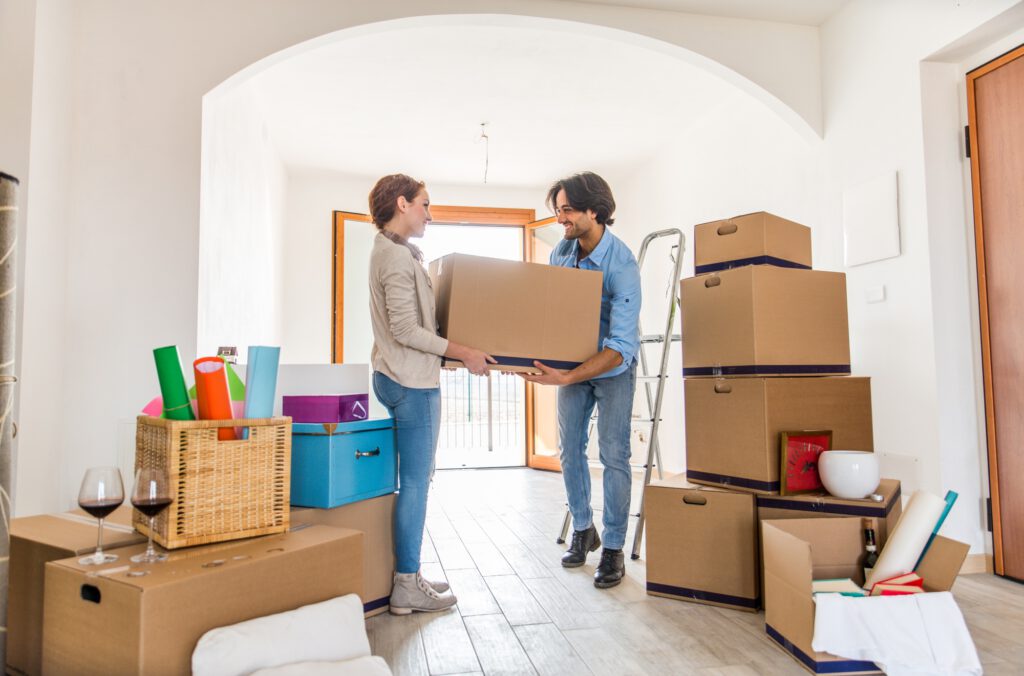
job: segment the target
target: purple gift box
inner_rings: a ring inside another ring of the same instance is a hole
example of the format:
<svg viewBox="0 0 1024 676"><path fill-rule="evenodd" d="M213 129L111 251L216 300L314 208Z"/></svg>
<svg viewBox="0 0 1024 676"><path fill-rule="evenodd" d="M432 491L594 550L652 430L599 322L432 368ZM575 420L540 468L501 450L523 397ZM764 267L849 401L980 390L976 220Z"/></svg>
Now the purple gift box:
<svg viewBox="0 0 1024 676"><path fill-rule="evenodd" d="M368 394L351 394L349 395L317 395L283 396L282 401L282 411L284 416L290 416L294 423L333 423L358 421L367 419L369 411Z"/></svg>

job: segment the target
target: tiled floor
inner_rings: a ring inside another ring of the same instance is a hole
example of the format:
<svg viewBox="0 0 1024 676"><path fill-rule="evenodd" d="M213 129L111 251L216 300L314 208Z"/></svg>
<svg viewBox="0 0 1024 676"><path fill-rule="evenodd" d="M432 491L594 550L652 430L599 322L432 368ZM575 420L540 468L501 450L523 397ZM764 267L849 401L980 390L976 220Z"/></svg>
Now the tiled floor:
<svg viewBox="0 0 1024 676"><path fill-rule="evenodd" d="M554 544L565 510L561 476L527 469L456 470L437 473L430 502L422 568L428 579L446 578L459 598L458 608L446 612L399 617L383 614L367 622L373 654L384 656L396 674L661 674L716 674L733 676L808 673L765 637L763 615L646 596L643 550L639 561L627 561L628 578L612 590L595 590L591 580L598 555L592 554L587 566L567 571L558 563L565 546ZM1024 586L989 575L962 576L954 589L987 674L1024 674ZM595 475L593 505L601 506L600 475ZM631 527L626 548L633 544Z"/></svg>

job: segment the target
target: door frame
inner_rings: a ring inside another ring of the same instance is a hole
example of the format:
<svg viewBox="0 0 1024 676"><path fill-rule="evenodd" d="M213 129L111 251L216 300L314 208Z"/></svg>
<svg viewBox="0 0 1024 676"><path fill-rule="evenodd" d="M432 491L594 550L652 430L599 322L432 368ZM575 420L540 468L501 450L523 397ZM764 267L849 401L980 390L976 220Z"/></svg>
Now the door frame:
<svg viewBox="0 0 1024 676"><path fill-rule="evenodd" d="M981 188L980 159L975 92L975 80L1019 58L1024 58L1024 44L967 73L966 81L969 144L972 151L970 160L972 189L972 203L974 219L981 340L983 383L985 408L991 514L991 526L993 534L993 567L996 574L1005 575L998 464L996 426L992 372L991 338L986 269L985 240Z"/></svg>
<svg viewBox="0 0 1024 676"><path fill-rule="evenodd" d="M437 205L430 207L432 222L439 224L461 224L483 226L520 228L523 234L522 249L524 261L533 262L534 254L532 241L528 230L555 222L553 217L536 221L535 209L499 208ZM332 215L331 308L331 363L341 363L344 352L344 243L345 221L349 220L368 223L372 223L371 217L365 214L335 210ZM560 464L557 457L535 456L534 391L535 383L525 382L526 465L532 468L560 471Z"/></svg>
<svg viewBox="0 0 1024 676"><path fill-rule="evenodd" d="M536 455L535 398L535 388L539 387L534 383L528 381L525 395L527 428L526 432L527 450L527 466L536 469L561 472L560 459L556 456ZM524 258L526 262L539 263L547 263L547 261L536 261L536 250L534 244L534 238L530 236L532 231L556 222L556 218L552 216L547 218L523 224L523 242Z"/></svg>

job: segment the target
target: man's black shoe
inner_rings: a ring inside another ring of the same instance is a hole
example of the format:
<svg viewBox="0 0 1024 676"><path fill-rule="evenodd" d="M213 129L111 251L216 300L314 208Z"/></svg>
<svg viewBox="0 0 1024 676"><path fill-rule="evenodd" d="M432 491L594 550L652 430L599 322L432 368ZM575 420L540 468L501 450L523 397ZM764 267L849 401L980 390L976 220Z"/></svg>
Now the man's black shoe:
<svg viewBox="0 0 1024 676"><path fill-rule="evenodd" d="M561 560L562 567L571 568L582 566L585 563L587 554L598 549L601 545L601 541L595 526L591 525L588 529L581 531L574 531L570 547L563 556Z"/></svg>
<svg viewBox="0 0 1024 676"><path fill-rule="evenodd" d="M601 559L594 576L594 585L598 588L606 588L613 587L619 584L625 573L624 555L622 550L613 550L605 548L602 552Z"/></svg>

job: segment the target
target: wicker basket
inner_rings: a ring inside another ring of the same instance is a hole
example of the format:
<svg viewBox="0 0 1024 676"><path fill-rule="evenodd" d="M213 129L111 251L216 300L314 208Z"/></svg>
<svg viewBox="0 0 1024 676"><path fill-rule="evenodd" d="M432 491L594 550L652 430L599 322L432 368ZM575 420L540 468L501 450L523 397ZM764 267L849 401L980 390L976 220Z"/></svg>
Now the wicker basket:
<svg viewBox="0 0 1024 676"><path fill-rule="evenodd" d="M167 470L174 502L155 519L153 539L162 546L171 549L283 532L289 528L291 418L285 417L213 421L179 421L139 415L137 422L135 468L163 468ZM218 441L218 427L247 427L250 431L247 440ZM136 510L133 516L134 527L144 534L149 535L149 519Z"/></svg>

